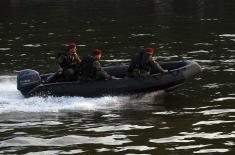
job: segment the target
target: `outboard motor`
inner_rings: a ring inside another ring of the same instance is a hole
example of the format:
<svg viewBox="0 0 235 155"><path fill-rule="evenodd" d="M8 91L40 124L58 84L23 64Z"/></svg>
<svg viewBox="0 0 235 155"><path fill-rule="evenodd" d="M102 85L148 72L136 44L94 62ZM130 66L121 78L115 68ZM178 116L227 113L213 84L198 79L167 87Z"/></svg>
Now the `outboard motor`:
<svg viewBox="0 0 235 155"><path fill-rule="evenodd" d="M41 81L41 78L38 72L34 70L28 69L24 69L26 70L22 70L17 73L17 89L25 96L27 96L27 93L35 87L39 85L40 85Z"/></svg>

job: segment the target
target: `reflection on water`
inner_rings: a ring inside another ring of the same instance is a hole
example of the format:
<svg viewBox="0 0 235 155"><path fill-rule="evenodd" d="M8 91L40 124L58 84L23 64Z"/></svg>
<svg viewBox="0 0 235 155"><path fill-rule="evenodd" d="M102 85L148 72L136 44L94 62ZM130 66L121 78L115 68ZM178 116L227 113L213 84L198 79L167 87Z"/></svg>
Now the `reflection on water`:
<svg viewBox="0 0 235 155"><path fill-rule="evenodd" d="M65 0L1 0L0 5L0 117L0 154L101 154L157 154L191 154L195 153L206 154L226 153L233 154L235 133L234 128L235 109L234 104L235 96L234 92L235 84L234 80L235 46L235 32L234 28L235 10L235 0L135 0L88 0L69 1ZM203 68L203 72L196 78L190 81L172 93L156 92L145 94L139 94L131 96L105 96L97 98L69 97L49 97L45 98L39 97L25 98L17 91L15 71L27 68L35 69L42 73L53 72L56 68L55 61L56 53L63 50L68 42L77 42L80 56L86 56L94 47L103 49L103 65L122 64L127 64L130 59L130 55L145 47L152 47L156 49L155 58L162 61L189 59L198 62Z"/></svg>
<svg viewBox="0 0 235 155"><path fill-rule="evenodd" d="M130 125L123 125L119 126L108 126L104 127L92 128L87 129L86 131L102 132L113 131L120 131L125 130L126 132L126 130L141 129L146 129L154 127L152 126L146 126Z"/></svg>
<svg viewBox="0 0 235 155"><path fill-rule="evenodd" d="M122 135L115 135L100 137L88 137L84 136L68 135L70 136L65 136L57 138L46 139L31 137L21 137L19 136L15 138L3 141L1 143L0 147L13 146L66 146L78 144L94 144L113 145L120 145L131 142L131 141L125 138L128 136Z"/></svg>

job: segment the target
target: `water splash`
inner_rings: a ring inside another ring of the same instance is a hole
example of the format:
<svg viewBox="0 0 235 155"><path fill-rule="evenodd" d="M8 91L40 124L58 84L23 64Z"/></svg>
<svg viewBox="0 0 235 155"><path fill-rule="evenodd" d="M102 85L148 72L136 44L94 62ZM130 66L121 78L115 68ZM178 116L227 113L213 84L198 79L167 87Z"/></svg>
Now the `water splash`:
<svg viewBox="0 0 235 155"><path fill-rule="evenodd" d="M45 97L38 97L24 98L17 89L16 86L16 77L14 76L0 76L0 114L2 113L17 112L57 112L69 110L69 111L92 110L96 110L115 109L119 108L128 101L129 97L127 96L107 96L96 98L73 97L51 97L53 96Z"/></svg>
<svg viewBox="0 0 235 155"><path fill-rule="evenodd" d="M141 106L140 101L143 101L139 98L134 100L131 96L125 95L127 96L105 96L96 98L74 97L51 97L53 96L45 97L39 97L39 96L28 98L24 98L21 94L16 87L16 76L0 76L0 114L4 113L19 112L53 112L55 113L63 111L81 111L94 110L92 111L99 110L104 111L123 108L132 108L137 106ZM147 98L149 98L150 103L154 95L159 93L151 93L147 94ZM146 102L146 94L142 97Z"/></svg>

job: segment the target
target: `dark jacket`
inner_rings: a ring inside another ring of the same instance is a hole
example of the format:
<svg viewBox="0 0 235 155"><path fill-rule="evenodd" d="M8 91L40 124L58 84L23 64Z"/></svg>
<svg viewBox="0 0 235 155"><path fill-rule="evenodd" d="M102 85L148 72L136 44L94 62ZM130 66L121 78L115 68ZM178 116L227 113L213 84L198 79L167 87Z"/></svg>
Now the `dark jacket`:
<svg viewBox="0 0 235 155"><path fill-rule="evenodd" d="M60 54L57 59L57 62L61 68L71 68L76 67L76 65L80 64L81 61L78 55L76 54L70 55L67 53L60 53Z"/></svg>
<svg viewBox="0 0 235 155"><path fill-rule="evenodd" d="M145 52L139 52L139 53L133 56L131 60L130 64L128 68L128 73L126 74L130 77L147 76L150 74L151 69L157 69L161 71L162 70L163 70L159 64L155 61L153 60L152 56L148 54Z"/></svg>
<svg viewBox="0 0 235 155"><path fill-rule="evenodd" d="M81 79L83 81L88 81L97 80L101 80L110 79L111 77L108 73L101 68L101 64L100 64L99 60L94 59L92 56L88 56L84 58L83 57L81 64L80 63Z"/></svg>

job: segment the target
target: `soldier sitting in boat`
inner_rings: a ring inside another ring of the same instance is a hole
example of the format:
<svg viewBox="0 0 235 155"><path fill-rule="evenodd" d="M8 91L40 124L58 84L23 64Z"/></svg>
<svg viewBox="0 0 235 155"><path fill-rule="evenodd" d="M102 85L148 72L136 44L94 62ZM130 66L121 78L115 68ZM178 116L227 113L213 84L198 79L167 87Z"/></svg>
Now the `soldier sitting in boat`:
<svg viewBox="0 0 235 155"><path fill-rule="evenodd" d="M63 53L59 53L57 57L57 63L59 67L58 71L53 76L49 77L48 82L52 82L67 81L74 81L78 79L79 71L79 65L81 61L77 53L77 48L75 43L72 43L68 45L68 51Z"/></svg>
<svg viewBox="0 0 235 155"><path fill-rule="evenodd" d="M167 70L165 70L159 65L160 64L152 59L153 52L154 54L154 49L152 48L146 48L145 51L139 52L138 54L134 55L128 68L127 72L127 76L130 77L146 77L150 75L150 70L153 69L158 69L161 73L165 73L169 71Z"/></svg>
<svg viewBox="0 0 235 155"><path fill-rule="evenodd" d="M85 81L103 80L116 79L116 77L114 76L109 75L108 73L101 68L101 65L99 61L101 59L102 53L100 49L94 49L92 53L92 56L88 56L82 59L82 61L80 65L80 72L81 70L80 80L84 82Z"/></svg>

